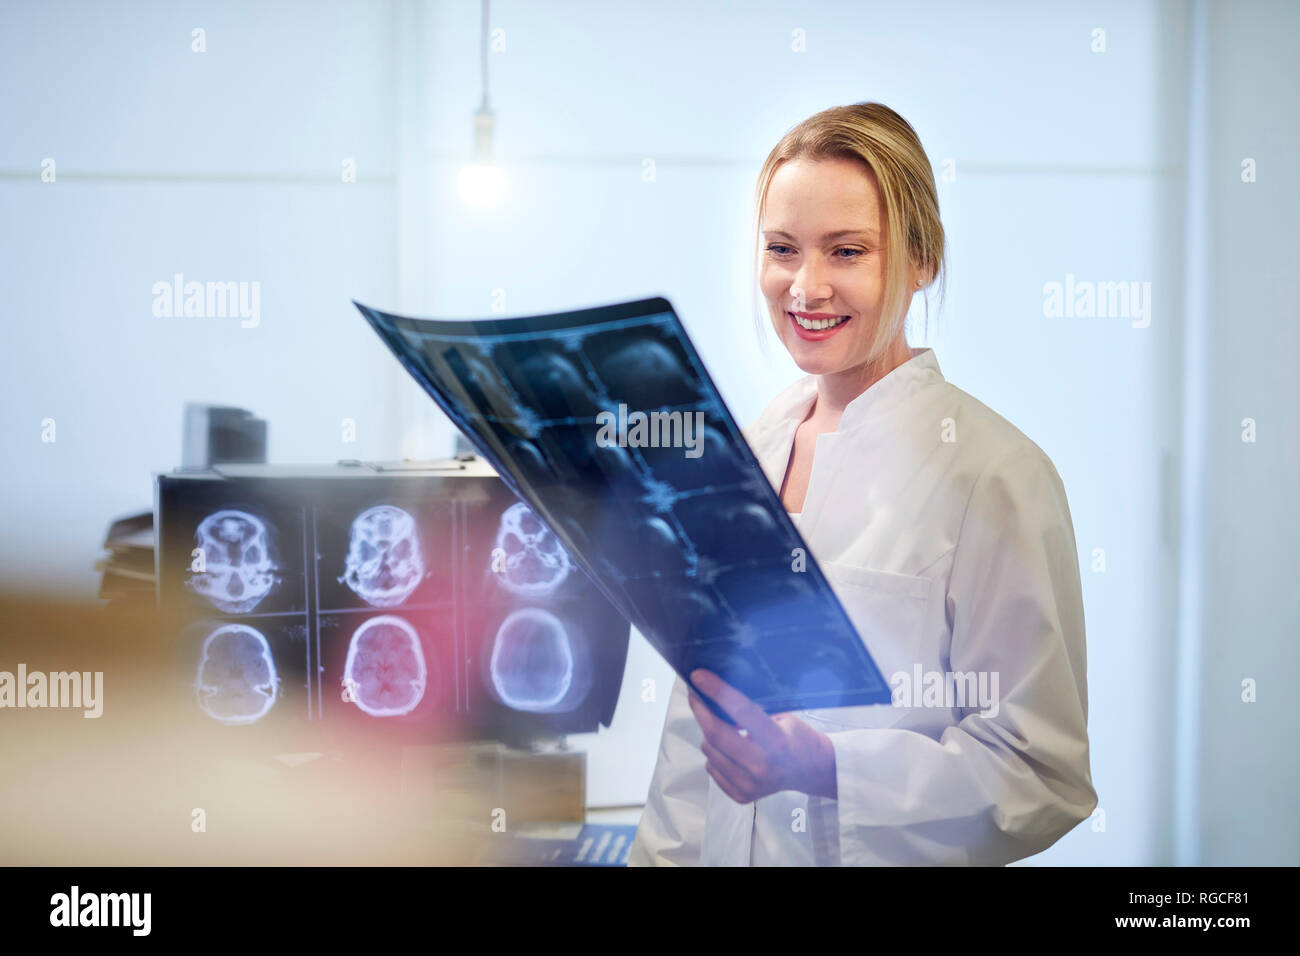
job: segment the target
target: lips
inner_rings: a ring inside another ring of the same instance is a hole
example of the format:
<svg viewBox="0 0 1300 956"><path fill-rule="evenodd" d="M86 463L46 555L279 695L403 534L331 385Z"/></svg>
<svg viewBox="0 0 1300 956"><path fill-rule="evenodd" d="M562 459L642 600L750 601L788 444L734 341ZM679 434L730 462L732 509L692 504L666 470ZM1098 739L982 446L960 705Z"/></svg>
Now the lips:
<svg viewBox="0 0 1300 956"><path fill-rule="evenodd" d="M843 320L833 327L817 330L806 329L797 321L795 313L787 311L787 316L792 327L799 338L810 341L824 341L837 333L851 323L852 317ZM819 314L802 313L803 317L807 319ZM818 321L824 320L826 316L818 316Z"/></svg>

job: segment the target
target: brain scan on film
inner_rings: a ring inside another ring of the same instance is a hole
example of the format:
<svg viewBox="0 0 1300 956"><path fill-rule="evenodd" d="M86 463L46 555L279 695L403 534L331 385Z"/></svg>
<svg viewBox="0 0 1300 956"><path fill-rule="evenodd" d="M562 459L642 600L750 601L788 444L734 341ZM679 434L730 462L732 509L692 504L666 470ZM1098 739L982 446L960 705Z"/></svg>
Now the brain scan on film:
<svg viewBox="0 0 1300 956"><path fill-rule="evenodd" d="M185 583L187 588L204 597L217 608L229 614L250 613L275 586L277 568L269 552L267 526L257 517L242 511L227 509L209 514L198 526L195 536L197 548L201 550L201 570L193 570Z"/></svg>
<svg viewBox="0 0 1300 956"><path fill-rule="evenodd" d="M502 514L493 552L493 569L501 583L514 594L530 597L543 597L551 594L564 583L573 569L570 557L560 541L525 503L517 502Z"/></svg>
<svg viewBox="0 0 1300 956"><path fill-rule="evenodd" d="M251 627L240 624L226 624L213 631L204 642L198 668L196 687L200 706L211 717L226 724L250 724L259 720L269 712L275 701L279 686L279 680L269 644L263 634Z"/></svg>
<svg viewBox="0 0 1300 956"><path fill-rule="evenodd" d="M548 616L586 577L684 678L697 657L706 658L767 713L890 702L891 690L721 396L669 301L654 298L553 314L490 319L422 320L358 308L406 368L521 500L502 514L491 562L494 579L526 608L499 628L486 624L481 633L483 684L508 707L561 713L566 679L579 686L592 648L581 635L588 622L575 615ZM600 436L600 413L614 415L623 430L635 411L674 427L634 441L632 433ZM813 669L800 665L805 656L822 662ZM496 635L491 668L485 651Z"/></svg>
<svg viewBox="0 0 1300 956"><path fill-rule="evenodd" d="M499 627L493 642L489 664L489 675L495 695L507 706L519 711L546 712L561 709L574 685L575 663L572 643L564 623L550 612L537 608L524 608L510 613Z"/></svg>
<svg viewBox="0 0 1300 956"><path fill-rule="evenodd" d="M361 513L352 521L344 573L337 580L345 583L361 598L372 606L385 608L399 606L415 591L424 577L425 569L415 519L405 511L392 505L379 505Z"/></svg>
<svg viewBox="0 0 1300 956"><path fill-rule="evenodd" d="M353 634L350 639L342 683L359 709L372 716L383 717L403 716L414 710L423 700L428 681L428 672L418 633L407 620L393 615L383 615L366 620Z"/></svg>
<svg viewBox="0 0 1300 956"><path fill-rule="evenodd" d="M594 416L599 409L597 397L573 358L553 349L541 348L530 348L527 355L518 362L518 376L531 393L534 405L529 408L547 419L559 419Z"/></svg>

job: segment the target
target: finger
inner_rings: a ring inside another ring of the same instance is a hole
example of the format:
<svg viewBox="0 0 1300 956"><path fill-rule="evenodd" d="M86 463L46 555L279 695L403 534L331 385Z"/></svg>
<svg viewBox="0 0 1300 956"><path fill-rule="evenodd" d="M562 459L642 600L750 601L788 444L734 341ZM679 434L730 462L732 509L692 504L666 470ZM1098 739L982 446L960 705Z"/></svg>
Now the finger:
<svg viewBox="0 0 1300 956"><path fill-rule="evenodd" d="M751 802L731 784L732 783L711 764L706 763L706 770L721 790L731 799L738 804L743 804Z"/></svg>
<svg viewBox="0 0 1300 956"><path fill-rule="evenodd" d="M688 686L688 694L691 695L703 705L705 710L722 726L732 727L731 723L707 704L705 699L713 696L696 685L699 682L694 679L701 676L719 680L712 672L702 669L696 669L692 674L692 682Z"/></svg>
<svg viewBox="0 0 1300 956"><path fill-rule="evenodd" d="M739 730L723 723L719 732L705 736L705 740L717 751L727 757L731 763L743 769L754 779L759 779L770 764L769 755L751 738L741 736Z"/></svg>
<svg viewBox="0 0 1300 956"><path fill-rule="evenodd" d="M712 712L699 696L692 691L689 695L690 706L694 716L702 731L703 739L715 741L722 739L730 730L729 726Z"/></svg>
<svg viewBox="0 0 1300 956"><path fill-rule="evenodd" d="M779 726L755 703L740 691L725 682L714 673L698 668L691 674L692 678L702 693L706 694L727 713L765 749L778 747L784 739Z"/></svg>
<svg viewBox="0 0 1300 956"><path fill-rule="evenodd" d="M728 720L706 703L706 698L725 713L725 711L710 691L727 686L717 675L710 671L703 669L696 669L691 675L694 685L706 684L710 686L693 686L689 690L720 727L724 727L743 736L747 733L743 727Z"/></svg>
<svg viewBox="0 0 1300 956"><path fill-rule="evenodd" d="M704 702L693 690L687 692L691 709L706 736L710 736L727 728L726 724L712 712Z"/></svg>
<svg viewBox="0 0 1300 956"><path fill-rule="evenodd" d="M753 774L705 740L701 746L701 750L708 760L728 778L735 785L750 793L756 792L760 789L759 782Z"/></svg>
<svg viewBox="0 0 1300 956"><path fill-rule="evenodd" d="M709 742L718 750L726 754L735 763L748 769L751 774L757 776L765 765L765 753L756 743L741 735L740 729L728 724L714 715L697 695L691 692L689 697L692 710L700 724L705 740Z"/></svg>

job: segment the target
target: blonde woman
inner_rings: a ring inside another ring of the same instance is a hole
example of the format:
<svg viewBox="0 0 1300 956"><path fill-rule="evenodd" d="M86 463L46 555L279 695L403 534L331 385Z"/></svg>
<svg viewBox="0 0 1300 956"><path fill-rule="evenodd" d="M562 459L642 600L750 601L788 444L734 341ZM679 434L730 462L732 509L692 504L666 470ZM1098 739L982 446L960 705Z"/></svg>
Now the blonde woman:
<svg viewBox="0 0 1300 956"><path fill-rule="evenodd" d="M673 688L652 785L629 860L634 865L999 865L1042 851L1087 817L1097 804L1089 766L1084 619L1074 532L1063 484L1047 455L1005 419L945 380L933 350L908 347L903 325L912 294L943 283L945 240L930 163L911 125L882 104L864 103L822 111L796 126L773 149L761 170L756 195L759 283L773 329L805 376L779 394L744 434L894 692L893 704L769 715L710 672L695 671L690 680L736 719L738 727L717 719L680 678Z"/></svg>

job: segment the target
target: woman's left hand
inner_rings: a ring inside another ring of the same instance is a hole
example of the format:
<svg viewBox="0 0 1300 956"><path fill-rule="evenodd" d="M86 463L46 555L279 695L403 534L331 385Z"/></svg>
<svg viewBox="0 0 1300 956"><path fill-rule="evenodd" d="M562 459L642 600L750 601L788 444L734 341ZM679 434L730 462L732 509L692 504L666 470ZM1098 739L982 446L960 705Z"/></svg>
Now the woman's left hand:
<svg viewBox="0 0 1300 956"><path fill-rule="evenodd" d="M700 669L692 672L691 680L739 725L730 725L712 713L694 692L690 692L690 706L703 731L702 751L707 759L706 770L724 793L739 804L748 803L782 790L793 790L833 799L837 797L835 753L829 737L791 714L768 715L753 701L709 671Z"/></svg>

